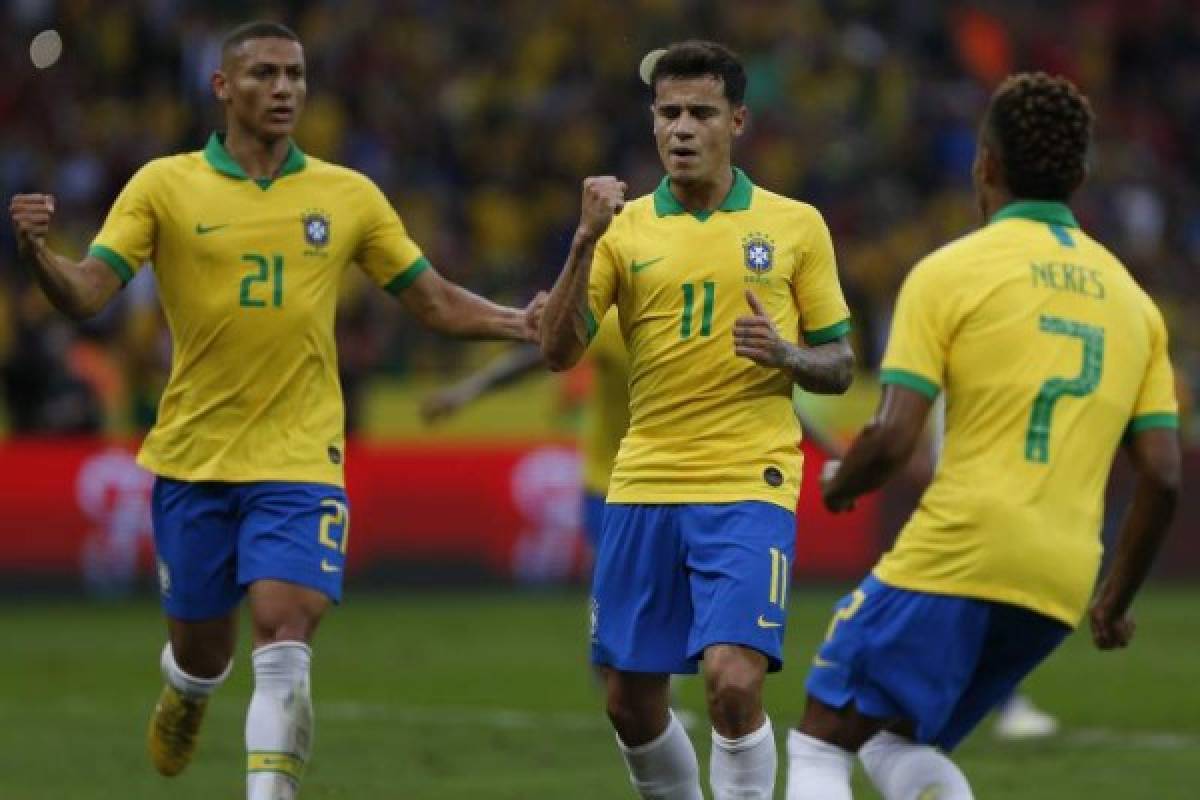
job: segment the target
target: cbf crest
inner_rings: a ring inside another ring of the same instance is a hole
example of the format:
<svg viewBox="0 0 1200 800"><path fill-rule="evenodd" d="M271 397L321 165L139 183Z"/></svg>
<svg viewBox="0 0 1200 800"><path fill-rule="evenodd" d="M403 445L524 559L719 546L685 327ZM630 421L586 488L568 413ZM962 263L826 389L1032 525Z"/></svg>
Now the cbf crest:
<svg viewBox="0 0 1200 800"><path fill-rule="evenodd" d="M329 244L331 231L331 223L329 215L321 210L309 210L302 215L302 223L305 241L310 247L317 249L323 248Z"/></svg>
<svg viewBox="0 0 1200 800"><path fill-rule="evenodd" d="M742 241L745 264L746 268L756 275L761 275L771 270L774 263L774 254L775 246L773 240L767 235L763 233L753 232L744 237Z"/></svg>

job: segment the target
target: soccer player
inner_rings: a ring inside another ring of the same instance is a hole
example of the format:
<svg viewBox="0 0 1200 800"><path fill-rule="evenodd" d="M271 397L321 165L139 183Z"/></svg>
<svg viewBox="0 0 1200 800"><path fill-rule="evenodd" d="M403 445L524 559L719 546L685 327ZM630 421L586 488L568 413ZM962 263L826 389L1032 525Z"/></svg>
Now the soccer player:
<svg viewBox="0 0 1200 800"><path fill-rule="evenodd" d="M348 266L355 262L429 328L458 336L535 340L538 302L523 311L497 306L442 279L430 266L379 189L361 174L307 156L290 140L307 92L304 51L294 32L278 24L256 22L239 27L226 37L212 87L225 112L226 132L213 134L202 151L153 160L136 173L118 197L86 257L78 264L52 251L45 242L55 203L48 195L19 195L10 204L22 257L56 307L76 319L98 313L146 261L152 261L174 346L173 365L156 424L142 445L139 462L157 476L152 496L158 569L169 638L160 658L166 683L149 726L148 743L153 764L164 775L176 775L189 763L209 697L230 673L238 604L248 595L253 631L254 688L245 727L249 800L294 798L311 748L313 729L309 683L310 643L326 607L340 599L350 518L343 486L344 433L333 333L337 289Z"/></svg>
<svg viewBox="0 0 1200 800"><path fill-rule="evenodd" d="M1087 101L1067 79L1024 73L1007 78L992 95L979 135L973 178L985 227L931 254L912 270L900 291L882 373L884 392L877 414L822 483L825 504L834 512L849 509L857 497L882 485L910 456L935 396L947 397L944 449L935 477L897 541L862 584L840 602L807 679L808 701L799 729L789 734L788 800L846 800L855 752L884 798L971 798L968 782L946 755L1061 642L1086 612L1099 566L1103 495L1112 459L1123 440L1138 474L1137 493L1122 528L1111 569L1096 593L1089 614L1094 642L1101 649L1125 647L1133 635L1130 605L1155 556L1173 512L1181 476L1176 406L1164 321L1152 302L1111 254L1080 229L1067 203L1084 178L1093 114Z"/></svg>
<svg viewBox="0 0 1200 800"><path fill-rule="evenodd" d="M782 646L801 462L798 424L790 402L793 383L814 392L842 393L851 381L853 355L844 338L850 326L827 228L816 209L757 187L731 163L732 144L745 125L745 72L734 54L719 44L689 40L644 59L641 75L652 88L653 131L666 176L654 193L625 203L625 184L611 176L585 179L581 218L569 255L544 311L541 348L551 369L565 369L578 361L607 311L615 305L630 360L630 427L615 461L592 589L593 662L605 668L608 713L636 790L645 798L702 798L696 756L687 734L669 710L669 675L695 673L703 660L713 745L710 777L714 798L770 798L776 773L775 739L760 696L765 675L782 667Z"/></svg>

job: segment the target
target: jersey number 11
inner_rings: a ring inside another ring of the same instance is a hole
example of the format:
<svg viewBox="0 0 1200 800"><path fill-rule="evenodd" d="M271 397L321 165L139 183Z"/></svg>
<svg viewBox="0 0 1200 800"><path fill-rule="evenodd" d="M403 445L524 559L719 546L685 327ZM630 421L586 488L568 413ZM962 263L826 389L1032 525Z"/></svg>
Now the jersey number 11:
<svg viewBox="0 0 1200 800"><path fill-rule="evenodd" d="M683 307L680 331L680 339L687 339L691 336L693 329L693 313L696 297L696 285L690 284L682 284L683 300ZM715 282L707 281L702 284L704 296L699 333L703 336L711 335L712 322L715 300Z"/></svg>

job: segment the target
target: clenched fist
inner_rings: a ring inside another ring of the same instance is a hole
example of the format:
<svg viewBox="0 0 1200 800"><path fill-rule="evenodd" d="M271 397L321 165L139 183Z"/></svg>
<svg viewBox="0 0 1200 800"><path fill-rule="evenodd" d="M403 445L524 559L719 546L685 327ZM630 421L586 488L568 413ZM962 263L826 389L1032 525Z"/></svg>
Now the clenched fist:
<svg viewBox="0 0 1200 800"><path fill-rule="evenodd" d="M43 243L47 235L51 219L55 209L55 201L53 195L41 194L22 194L14 196L10 202L10 212L17 237L18 247L23 251L34 243Z"/></svg>
<svg viewBox="0 0 1200 800"><path fill-rule="evenodd" d="M540 331L542 318L550 295L544 291L539 291L524 310L524 340L533 343L540 343Z"/></svg>
<svg viewBox="0 0 1200 800"><path fill-rule="evenodd" d="M592 177L585 178L583 183L582 200L582 209L579 230L580 234L592 241L599 239L609 227L614 216L620 213L625 203L626 184L612 176Z"/></svg>

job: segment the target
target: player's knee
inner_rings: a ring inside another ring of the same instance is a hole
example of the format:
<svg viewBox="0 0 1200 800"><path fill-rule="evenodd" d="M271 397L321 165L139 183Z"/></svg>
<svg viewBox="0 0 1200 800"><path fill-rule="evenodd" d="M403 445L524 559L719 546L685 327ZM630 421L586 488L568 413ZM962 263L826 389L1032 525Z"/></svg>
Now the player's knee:
<svg viewBox="0 0 1200 800"><path fill-rule="evenodd" d="M757 726L761 712L761 696L764 677L762 669L744 659L724 659L719 663L706 667L706 685L709 710L714 727L724 736L740 736L750 732Z"/></svg>
<svg viewBox="0 0 1200 800"><path fill-rule="evenodd" d="M251 589L251 614L256 646L289 641L311 642L328 602L327 598L314 590L275 582L263 581L253 585Z"/></svg>

